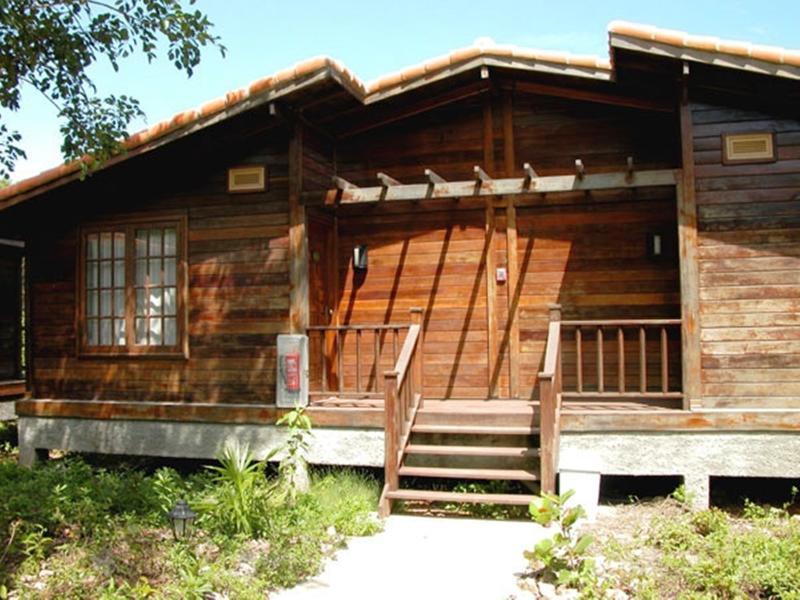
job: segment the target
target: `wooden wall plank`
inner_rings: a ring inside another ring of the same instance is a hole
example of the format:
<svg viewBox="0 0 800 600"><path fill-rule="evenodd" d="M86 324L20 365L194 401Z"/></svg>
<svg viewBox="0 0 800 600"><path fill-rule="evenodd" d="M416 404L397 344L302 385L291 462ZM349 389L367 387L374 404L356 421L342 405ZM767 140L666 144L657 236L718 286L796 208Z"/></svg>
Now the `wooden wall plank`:
<svg viewBox="0 0 800 600"><path fill-rule="evenodd" d="M309 324L308 253L306 214L305 208L299 200L303 187L303 145L304 134L302 122L298 119L293 126L293 132L289 142L289 192L288 196L289 214L289 265L290 287L290 314L291 332L304 334Z"/></svg>

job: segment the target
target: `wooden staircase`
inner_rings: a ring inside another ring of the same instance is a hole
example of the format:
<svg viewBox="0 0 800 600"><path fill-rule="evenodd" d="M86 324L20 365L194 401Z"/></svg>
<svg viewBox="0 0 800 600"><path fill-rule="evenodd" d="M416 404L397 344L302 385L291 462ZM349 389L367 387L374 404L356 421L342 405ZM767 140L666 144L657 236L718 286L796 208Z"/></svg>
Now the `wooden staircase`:
<svg viewBox="0 0 800 600"><path fill-rule="evenodd" d="M385 492L388 499L410 502L435 502L488 503L510 505L527 505L533 497L528 491L538 491L540 478L539 459L539 429L535 412L531 406L503 408L503 401L487 403L487 408L464 408L464 401L432 402L433 407L424 407L418 410L410 427L410 434L398 466L399 488ZM523 493L476 493L432 490L431 485L443 480L454 481L472 480L516 482Z"/></svg>

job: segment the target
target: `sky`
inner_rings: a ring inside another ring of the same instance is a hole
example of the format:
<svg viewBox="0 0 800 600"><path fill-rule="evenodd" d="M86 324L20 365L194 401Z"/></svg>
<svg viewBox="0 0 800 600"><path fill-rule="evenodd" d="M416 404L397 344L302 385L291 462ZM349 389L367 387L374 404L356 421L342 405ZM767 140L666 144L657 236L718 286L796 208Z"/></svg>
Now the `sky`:
<svg viewBox="0 0 800 600"><path fill-rule="evenodd" d="M100 93L130 94L140 101L147 118L130 124L131 133L310 57L324 54L343 61L363 82L474 43L479 38L488 37L499 43L607 57L607 23L618 19L763 44L800 48L800 4L799 0L721 1L695 0L593 0L523 1L501 0L339 0L335 2L316 0L198 0L195 6L209 16L228 51L224 60L215 49L208 50L192 79L175 70L166 58L151 64L137 57L122 63L119 74L101 62L90 71ZM59 121L56 110L33 89L25 89L18 113L0 113L0 121L21 132L28 159L19 162L11 178L15 182L61 163Z"/></svg>

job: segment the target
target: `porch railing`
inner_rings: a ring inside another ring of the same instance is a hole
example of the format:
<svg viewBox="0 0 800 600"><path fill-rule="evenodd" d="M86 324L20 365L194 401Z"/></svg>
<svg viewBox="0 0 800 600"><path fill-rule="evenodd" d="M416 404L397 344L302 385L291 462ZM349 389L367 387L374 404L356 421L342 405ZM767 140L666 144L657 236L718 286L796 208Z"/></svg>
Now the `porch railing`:
<svg viewBox="0 0 800 600"><path fill-rule="evenodd" d="M382 371L384 363L394 365L398 359L402 337L410 328L410 324L382 324L327 326L309 326L311 396L326 396L332 394L362 398L384 398Z"/></svg>
<svg viewBox="0 0 800 600"><path fill-rule="evenodd" d="M625 320L561 320L562 347L571 354L569 364L575 366L562 393L565 399L578 399L590 397L609 399L679 399L683 397L680 378L680 319L629 319Z"/></svg>
<svg viewBox="0 0 800 600"><path fill-rule="evenodd" d="M553 304L550 308L550 317L543 369L538 376L540 404L540 461L541 491L548 493L554 493L558 466L558 459L560 435L560 418L562 394L561 326L561 307Z"/></svg>
<svg viewBox="0 0 800 600"><path fill-rule="evenodd" d="M382 496L380 509L382 514L388 515L390 511L390 502L386 494L399 489L399 467L402 461L403 453L407 445L416 414L423 401L423 354L422 309L415 308L411 310L412 323L393 369L384 373L385 450L385 484Z"/></svg>
<svg viewBox="0 0 800 600"><path fill-rule="evenodd" d="M683 397L679 370L681 319L561 320L561 306L552 304L543 369L539 374L541 485L543 492L554 492L558 465L562 400L595 398L610 399L679 399ZM564 371L565 364L573 368L566 383ZM608 363L613 364L609 375ZM587 345L593 347L586 353ZM569 352L570 360L564 358Z"/></svg>

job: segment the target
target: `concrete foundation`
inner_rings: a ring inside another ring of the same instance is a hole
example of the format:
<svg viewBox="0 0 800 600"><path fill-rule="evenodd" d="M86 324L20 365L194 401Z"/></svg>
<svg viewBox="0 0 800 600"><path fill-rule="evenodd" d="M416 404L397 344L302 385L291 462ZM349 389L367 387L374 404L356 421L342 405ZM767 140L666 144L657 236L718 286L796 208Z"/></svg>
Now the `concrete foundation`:
<svg viewBox="0 0 800 600"><path fill-rule="evenodd" d="M630 432L577 433L561 432L561 456L570 456L570 465L574 467L576 457L582 456L604 475L652 475L683 476L686 488L696 508L709 507L709 480L710 476L800 478L800 435L789 432L662 432L656 433Z"/></svg>
<svg viewBox="0 0 800 600"><path fill-rule="evenodd" d="M274 449L282 446L287 437L286 428L272 425L241 425L202 423L185 423L153 421L68 419L60 418L33 418L21 417L18 421L20 463L31 465L37 461L37 449L59 449L79 452L210 459L215 457L231 441L247 444L256 458L263 459ZM316 428L312 434L309 461L315 464L383 467L384 443L383 431L374 429Z"/></svg>
<svg viewBox="0 0 800 600"><path fill-rule="evenodd" d="M603 475L682 476L696 507L706 507L709 501L709 480L710 476L800 478L800 435L788 432L620 432L584 433L562 432L560 450L561 466L565 471ZM20 417L18 423L21 463L31 465L43 457L41 449L58 449L82 452L212 459L232 440L247 444L257 458L263 458L284 443L287 434L285 428L269 425L244 425L122 420L103 420ZM384 437L382 429L316 428L313 432L308 462L315 464L383 467Z"/></svg>

